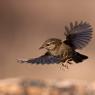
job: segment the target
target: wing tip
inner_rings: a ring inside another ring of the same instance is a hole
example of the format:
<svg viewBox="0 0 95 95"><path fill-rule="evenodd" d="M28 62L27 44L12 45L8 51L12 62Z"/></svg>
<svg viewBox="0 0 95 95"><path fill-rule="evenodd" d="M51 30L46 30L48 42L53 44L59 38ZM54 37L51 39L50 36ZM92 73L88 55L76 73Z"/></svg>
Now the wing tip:
<svg viewBox="0 0 95 95"><path fill-rule="evenodd" d="M26 63L27 61L28 60L20 59L16 59L17 63Z"/></svg>

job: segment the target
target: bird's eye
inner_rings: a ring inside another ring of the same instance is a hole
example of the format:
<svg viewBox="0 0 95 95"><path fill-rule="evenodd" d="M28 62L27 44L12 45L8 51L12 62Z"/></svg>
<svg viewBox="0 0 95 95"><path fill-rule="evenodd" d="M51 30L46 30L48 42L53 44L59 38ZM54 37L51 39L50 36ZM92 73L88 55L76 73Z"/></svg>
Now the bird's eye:
<svg viewBox="0 0 95 95"><path fill-rule="evenodd" d="M48 47L50 44L47 44Z"/></svg>

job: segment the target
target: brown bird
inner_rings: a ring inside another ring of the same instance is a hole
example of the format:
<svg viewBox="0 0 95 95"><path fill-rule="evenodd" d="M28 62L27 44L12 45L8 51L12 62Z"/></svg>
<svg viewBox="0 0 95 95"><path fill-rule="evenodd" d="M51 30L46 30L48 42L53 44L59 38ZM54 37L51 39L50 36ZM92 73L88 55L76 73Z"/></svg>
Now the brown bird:
<svg viewBox="0 0 95 95"><path fill-rule="evenodd" d="M30 63L35 64L33 63L42 64L52 64L57 63L57 64L61 63L63 66L68 68L68 64L72 64L71 60L72 61L76 62L74 63L79 63L86 59L88 59L88 56L81 54L75 51L78 49L81 49L85 47L90 41L92 37L92 28L90 24L86 22L82 22L82 20L79 24L77 21L73 24L71 21L69 29L66 25L65 27L65 31L64 35L66 36L66 40L63 40L65 41L55 38L51 38L45 41L40 48L41 49L45 49L48 51L45 54L37 58L32 58L25 60L18 60L18 62L22 63L27 62L25 63Z"/></svg>

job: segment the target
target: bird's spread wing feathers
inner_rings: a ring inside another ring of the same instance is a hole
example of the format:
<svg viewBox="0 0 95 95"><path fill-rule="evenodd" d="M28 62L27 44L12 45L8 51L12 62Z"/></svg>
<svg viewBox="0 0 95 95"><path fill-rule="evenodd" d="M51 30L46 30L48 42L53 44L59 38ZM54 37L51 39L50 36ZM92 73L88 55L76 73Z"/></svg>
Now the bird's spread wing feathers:
<svg viewBox="0 0 95 95"><path fill-rule="evenodd" d="M61 62L59 61L61 61L59 57L51 55L47 53L46 54L41 56L37 58L34 58L30 59L23 61L25 60L18 60L19 63L25 63L38 64L52 64L56 63L57 64Z"/></svg>
<svg viewBox="0 0 95 95"><path fill-rule="evenodd" d="M65 42L69 45L75 49L81 49L87 45L91 39L92 37L92 29L91 25L86 22L79 22L81 23L75 22L75 24L71 23L70 22L70 27L69 29L66 25L65 27L66 33L65 31L66 41Z"/></svg>

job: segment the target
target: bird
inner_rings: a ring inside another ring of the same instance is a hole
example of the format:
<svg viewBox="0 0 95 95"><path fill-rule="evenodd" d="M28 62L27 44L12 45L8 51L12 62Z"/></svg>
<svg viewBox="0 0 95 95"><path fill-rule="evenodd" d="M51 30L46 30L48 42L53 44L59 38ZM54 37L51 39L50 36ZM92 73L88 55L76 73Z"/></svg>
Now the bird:
<svg viewBox="0 0 95 95"><path fill-rule="evenodd" d="M62 64L62 66L68 68L69 63L70 64L73 64L73 62L76 63L80 63L89 58L87 57L89 56L80 53L76 51L79 50L80 50L87 46L89 42L90 42L92 38L92 34L93 30L91 25L88 22L84 21L80 21L78 24L78 21L74 21L76 22L70 22L68 26L65 26L65 30L64 34L65 36L65 40L64 40L57 38L50 38L43 42L43 43L39 49L44 49L46 50L45 54L38 56L40 57L25 59L27 60L18 59L17 62L22 63L40 64Z"/></svg>

